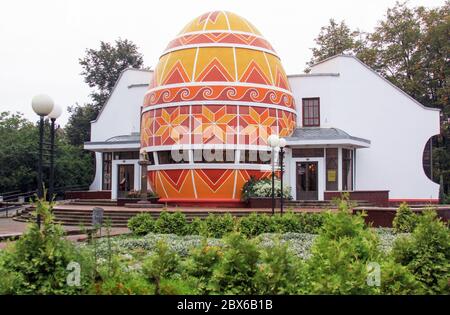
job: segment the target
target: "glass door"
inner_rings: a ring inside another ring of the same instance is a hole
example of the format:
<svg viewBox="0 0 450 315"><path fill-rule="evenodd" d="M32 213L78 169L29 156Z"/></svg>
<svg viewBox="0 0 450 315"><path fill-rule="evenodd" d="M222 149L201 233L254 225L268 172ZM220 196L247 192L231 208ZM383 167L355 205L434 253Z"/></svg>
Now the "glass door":
<svg viewBox="0 0 450 315"><path fill-rule="evenodd" d="M126 197L128 192L134 190L134 165L132 164L120 164L122 165L118 165L118 195L117 193L118 198L122 198Z"/></svg>
<svg viewBox="0 0 450 315"><path fill-rule="evenodd" d="M297 184L296 182L297 192L297 200L318 200L318 162L297 162L296 164Z"/></svg>

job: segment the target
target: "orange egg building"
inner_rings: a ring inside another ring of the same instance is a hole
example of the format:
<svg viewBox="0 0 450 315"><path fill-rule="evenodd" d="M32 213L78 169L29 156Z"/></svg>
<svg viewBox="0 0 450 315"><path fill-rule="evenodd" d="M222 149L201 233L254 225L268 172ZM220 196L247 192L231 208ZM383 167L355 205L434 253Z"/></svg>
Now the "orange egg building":
<svg viewBox="0 0 450 315"><path fill-rule="evenodd" d="M141 119L141 150L151 154L156 151L157 162L148 168L148 176L151 187L165 202L239 202L243 184L252 176L259 178L270 176L270 162L260 157L267 153L267 139L272 132L282 136L289 136L295 128L296 114L294 101L285 72L279 58L271 45L250 22L235 14L223 11L216 11L201 15L188 24L168 45L158 61L153 79L145 96Z"/></svg>

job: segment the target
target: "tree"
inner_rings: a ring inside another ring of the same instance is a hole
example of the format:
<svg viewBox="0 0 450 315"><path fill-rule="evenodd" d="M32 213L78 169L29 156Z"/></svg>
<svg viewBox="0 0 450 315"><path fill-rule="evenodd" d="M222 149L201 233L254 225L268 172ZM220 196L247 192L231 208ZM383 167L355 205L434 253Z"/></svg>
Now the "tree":
<svg viewBox="0 0 450 315"><path fill-rule="evenodd" d="M23 114L19 113L2 112L0 115L0 193L18 190L23 192L36 190L37 185L38 138L39 134L38 123L34 124L23 117ZM71 186L86 186L91 183L93 176L92 166L93 162L91 154L85 151L80 147L71 145L68 141L64 132L61 128L56 131L55 164L55 187L58 188ZM45 134L44 142L49 142L49 130L50 126L47 119L44 126ZM44 171L44 181L48 184L48 163L45 164ZM46 156L44 156L44 162L48 162Z"/></svg>
<svg viewBox="0 0 450 315"><path fill-rule="evenodd" d="M433 138L433 171L432 178L437 182L442 174L444 186L443 190L448 195L450 187L450 129L449 122L450 112L448 79L450 70L449 61L450 41L448 40L450 32L450 20L449 16L450 2L447 0L443 6L431 9L422 7L409 8L406 3L396 3L394 7L388 9L385 16L378 24L372 33L364 33L360 31L351 31L342 21L339 25L331 19L329 25L321 28L321 32L315 41L318 46L312 49L313 53L309 66L324 59L340 53L352 53L380 74L424 105L441 109L442 114L441 127L441 135Z"/></svg>
<svg viewBox="0 0 450 315"><path fill-rule="evenodd" d="M37 159L38 129L34 124L24 118L21 113L2 112L0 115L0 191L1 193L17 190L24 191L30 191L36 189L37 185Z"/></svg>
<svg viewBox="0 0 450 315"><path fill-rule="evenodd" d="M82 74L85 78L85 82L94 90L91 94L94 106L99 110L103 106L110 94L121 72L127 68L142 68L143 64L143 56L138 52L138 48L135 44L128 40L119 39L115 41L115 45L101 41L99 50L91 49L87 49L85 57L78 60L83 69Z"/></svg>
<svg viewBox="0 0 450 315"><path fill-rule="evenodd" d="M142 68L143 64L143 57L138 51L138 47L129 40L117 39L114 44L108 43L101 41L99 49L87 49L84 57L78 60L83 69L81 73L84 77L85 81L93 90L90 95L92 99L91 103L81 105L77 104L68 108L71 115L65 130L69 143L78 146L82 146L84 142L90 140L90 122L96 118L99 112L106 102L122 71L128 68Z"/></svg>
<svg viewBox="0 0 450 315"><path fill-rule="evenodd" d="M351 31L344 21L337 23L334 19L330 19L328 25L321 28L318 36L315 40L317 47L312 48L313 56L308 65L308 67L327 58L340 54L352 53L361 49L361 47L364 43L363 36L364 34L358 31Z"/></svg>
<svg viewBox="0 0 450 315"><path fill-rule="evenodd" d="M65 128L66 135L69 143L76 146L83 146L83 143L90 140L90 121L95 120L98 114L98 108L94 105L89 103L81 106L77 104L68 108L68 110L71 114L71 115Z"/></svg>

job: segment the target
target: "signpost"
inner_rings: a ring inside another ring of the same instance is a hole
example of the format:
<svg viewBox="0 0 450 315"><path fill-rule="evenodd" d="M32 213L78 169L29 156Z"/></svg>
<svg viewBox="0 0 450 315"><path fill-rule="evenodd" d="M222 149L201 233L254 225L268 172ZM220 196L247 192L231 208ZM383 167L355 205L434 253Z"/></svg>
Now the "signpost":
<svg viewBox="0 0 450 315"><path fill-rule="evenodd" d="M96 227L99 226L101 227L103 223L103 221L104 209L99 207L95 207L93 208L92 217L92 226Z"/></svg>

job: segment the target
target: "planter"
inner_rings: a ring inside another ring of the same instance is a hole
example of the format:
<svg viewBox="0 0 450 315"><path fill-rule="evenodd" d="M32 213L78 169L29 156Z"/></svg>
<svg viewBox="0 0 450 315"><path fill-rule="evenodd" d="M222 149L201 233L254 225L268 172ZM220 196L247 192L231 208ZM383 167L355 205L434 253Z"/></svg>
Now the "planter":
<svg viewBox="0 0 450 315"><path fill-rule="evenodd" d="M140 199L142 198L118 198L117 201L117 206L125 206L125 204L132 204L137 203L142 200ZM153 204L155 204L158 202L159 198L160 197L150 197L146 200Z"/></svg>
<svg viewBox="0 0 450 315"><path fill-rule="evenodd" d="M270 197L252 197L248 199L248 203L247 203L249 208L272 208L272 198ZM275 198L275 206L276 208L280 207L280 198Z"/></svg>

